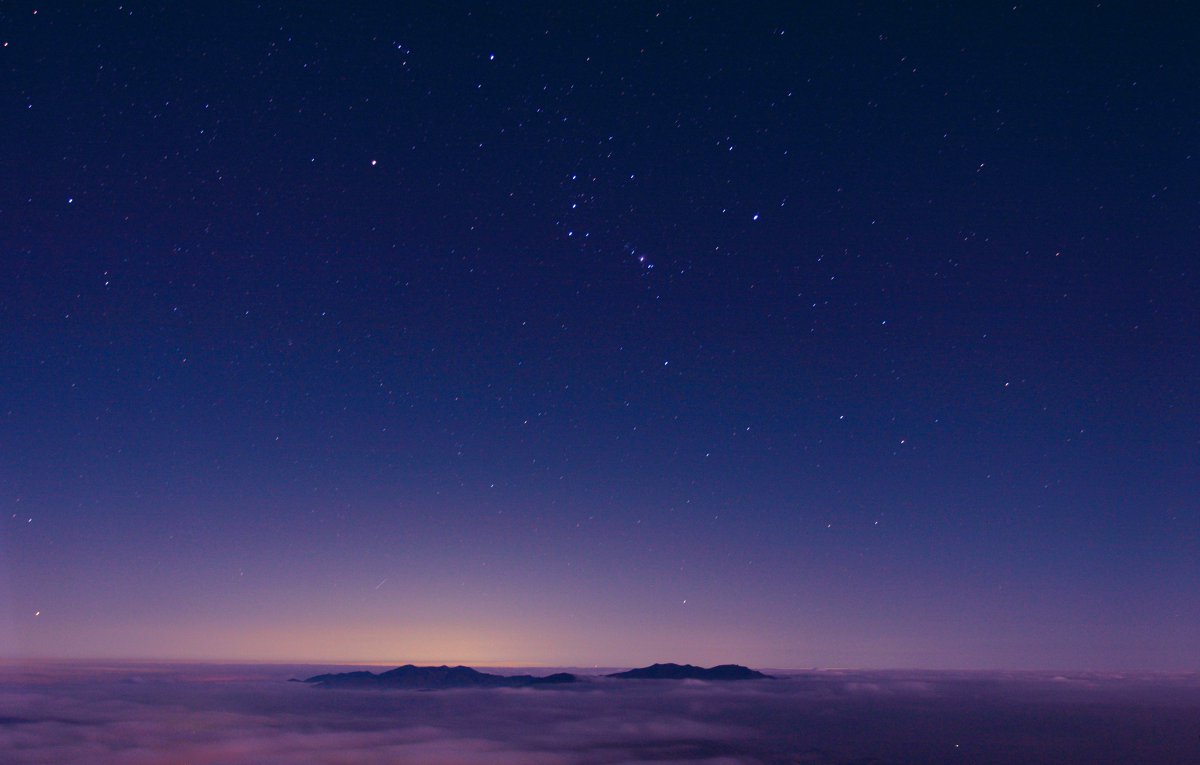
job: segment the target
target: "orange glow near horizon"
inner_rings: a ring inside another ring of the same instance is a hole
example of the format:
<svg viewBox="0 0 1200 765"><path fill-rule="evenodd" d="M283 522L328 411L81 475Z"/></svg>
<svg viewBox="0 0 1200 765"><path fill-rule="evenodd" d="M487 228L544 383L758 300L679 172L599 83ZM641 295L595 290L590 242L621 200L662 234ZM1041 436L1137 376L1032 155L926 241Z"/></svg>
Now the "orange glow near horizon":
<svg viewBox="0 0 1200 765"><path fill-rule="evenodd" d="M91 625L86 645L75 639L81 633L71 625L41 622L21 635L20 650L13 658L118 661L360 665L365 666L394 666L406 664L523 667L639 666L662 660L711 665L732 662L782 666L781 656L772 656L764 636L751 636L714 628L683 633L660 628L635 630L616 623L541 621L532 618L514 626L493 618L472 622L444 617L426 624L407 626L362 622L340 626L308 620L279 623L258 619L248 623L219 625L193 620L180 624L150 623Z"/></svg>

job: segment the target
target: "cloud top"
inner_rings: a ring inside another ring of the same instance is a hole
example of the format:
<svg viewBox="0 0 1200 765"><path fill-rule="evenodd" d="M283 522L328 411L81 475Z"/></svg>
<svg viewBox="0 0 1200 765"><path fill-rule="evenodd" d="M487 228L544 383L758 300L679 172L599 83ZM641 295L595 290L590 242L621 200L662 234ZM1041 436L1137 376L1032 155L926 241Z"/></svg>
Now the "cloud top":
<svg viewBox="0 0 1200 765"><path fill-rule="evenodd" d="M8 667L0 669L0 749L12 765L168 765L391 765L407 763L426 765L605 765L609 763L702 763L712 765L943 762L979 763L1088 761L1094 763L1200 761L1200 679L1195 675L1155 676L900 672L811 672L768 683L643 682L602 678L564 687L466 689L434 692L337 690L325 692L285 680L314 668L184 666L180 667Z"/></svg>

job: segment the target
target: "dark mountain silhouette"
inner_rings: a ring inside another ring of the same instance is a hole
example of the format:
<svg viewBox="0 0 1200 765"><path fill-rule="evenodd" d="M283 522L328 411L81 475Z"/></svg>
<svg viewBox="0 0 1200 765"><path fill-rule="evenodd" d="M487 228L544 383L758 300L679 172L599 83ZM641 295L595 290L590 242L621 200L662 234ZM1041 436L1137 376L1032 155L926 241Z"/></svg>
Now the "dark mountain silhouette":
<svg viewBox="0 0 1200 765"><path fill-rule="evenodd" d="M376 674L368 671L358 671L317 675L301 681L317 687L328 688L373 688L432 689L489 687L516 687L563 684L576 682L578 678L568 673L558 673L543 677L528 675L505 676L485 673L463 666L450 667L446 666L428 667L406 665L392 670Z"/></svg>
<svg viewBox="0 0 1200 765"><path fill-rule="evenodd" d="M768 679L770 676L740 665L729 664L715 666L711 668L665 663L607 675L607 677L625 679L694 679L720 681L758 679Z"/></svg>

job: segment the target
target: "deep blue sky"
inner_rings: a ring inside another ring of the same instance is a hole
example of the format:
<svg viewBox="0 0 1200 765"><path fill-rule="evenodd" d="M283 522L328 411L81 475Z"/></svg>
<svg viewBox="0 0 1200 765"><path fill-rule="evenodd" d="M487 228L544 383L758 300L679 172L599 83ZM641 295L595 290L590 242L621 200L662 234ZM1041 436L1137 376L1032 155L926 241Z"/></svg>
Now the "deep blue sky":
<svg viewBox="0 0 1200 765"><path fill-rule="evenodd" d="M1200 293L1195 260L1200 222L1200 70L1183 4L940 5L622 4L575 9L554 4L262 4L254 6L88 3L46 8L20 1L0 8L0 350L1 654L13 655L629 664L665 660L773 665L1197 669L1200 628Z"/></svg>

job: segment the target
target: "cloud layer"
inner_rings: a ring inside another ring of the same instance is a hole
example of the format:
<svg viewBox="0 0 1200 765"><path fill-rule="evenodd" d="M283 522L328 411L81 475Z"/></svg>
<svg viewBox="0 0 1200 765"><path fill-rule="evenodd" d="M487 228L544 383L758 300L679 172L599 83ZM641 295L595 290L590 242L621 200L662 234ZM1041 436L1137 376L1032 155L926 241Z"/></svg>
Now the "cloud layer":
<svg viewBox="0 0 1200 765"><path fill-rule="evenodd" d="M876 672L813 672L778 680L729 683L600 680L571 688L458 690L436 692L319 690L284 680L315 668L245 667L7 667L0 669L0 749L10 765L184 765L475 765L606 765L612 763L794 764L883 763L1158 763L1200 761L1200 679L1195 676L1075 676Z"/></svg>

